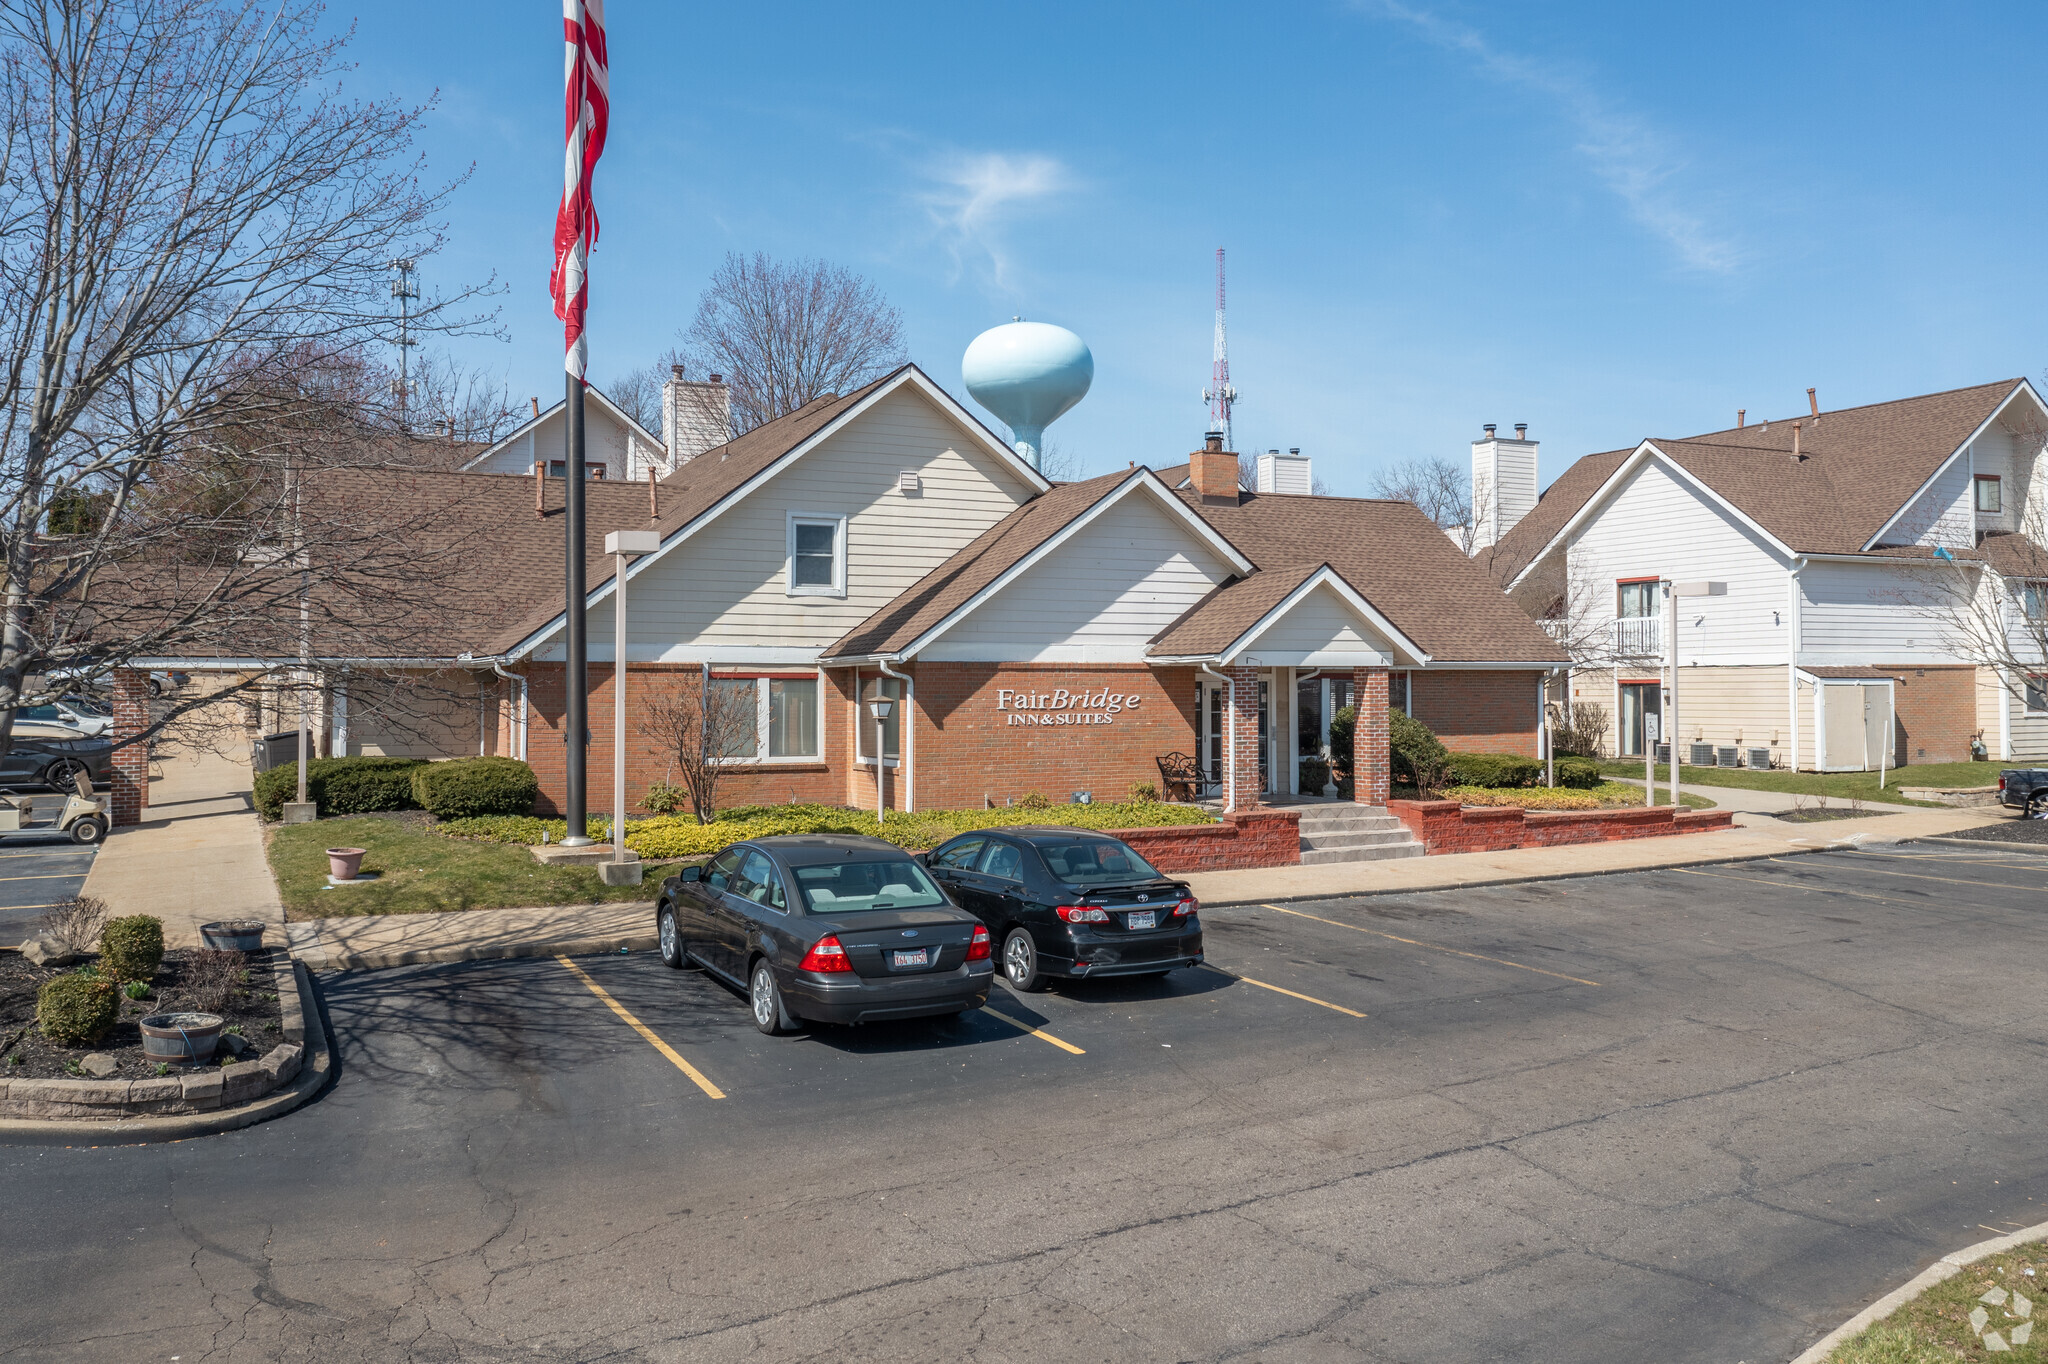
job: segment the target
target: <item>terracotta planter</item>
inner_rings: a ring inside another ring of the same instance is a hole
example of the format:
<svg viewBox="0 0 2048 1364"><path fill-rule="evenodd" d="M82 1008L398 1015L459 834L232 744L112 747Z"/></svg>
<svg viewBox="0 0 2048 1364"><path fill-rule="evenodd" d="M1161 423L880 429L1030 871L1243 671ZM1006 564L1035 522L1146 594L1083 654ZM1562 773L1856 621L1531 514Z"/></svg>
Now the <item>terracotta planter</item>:
<svg viewBox="0 0 2048 1364"><path fill-rule="evenodd" d="M326 850L330 860L330 876L337 881L352 881L358 876L362 860L367 852L364 848L331 848Z"/></svg>
<svg viewBox="0 0 2048 1364"><path fill-rule="evenodd" d="M220 921L203 924L200 928L203 945L209 949L248 952L260 950L265 926L264 921L250 920Z"/></svg>
<svg viewBox="0 0 2048 1364"><path fill-rule="evenodd" d="M142 1035L145 1059L156 1062L174 1064L203 1064L213 1060L225 1019L216 1014L193 1012L150 1014L139 1021L139 1029Z"/></svg>

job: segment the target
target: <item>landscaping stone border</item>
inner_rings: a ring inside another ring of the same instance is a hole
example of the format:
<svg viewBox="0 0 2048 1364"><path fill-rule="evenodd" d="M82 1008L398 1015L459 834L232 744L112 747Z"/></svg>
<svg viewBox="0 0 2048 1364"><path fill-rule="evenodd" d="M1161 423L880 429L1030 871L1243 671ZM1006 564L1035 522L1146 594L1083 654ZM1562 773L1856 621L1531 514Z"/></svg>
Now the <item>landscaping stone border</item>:
<svg viewBox="0 0 2048 1364"><path fill-rule="evenodd" d="M2048 1223L2042 1223L2011 1234L1985 1240L1944 1256L1903 1285L1878 1300L1801 1353L1791 1364L1823 1364L1835 1349L1871 1325L1886 1318L1927 1289L1952 1277L1969 1265L2028 1243L2048 1239Z"/></svg>
<svg viewBox="0 0 2048 1364"><path fill-rule="evenodd" d="M1164 874L1299 865L1300 859L1299 809L1256 809L1225 816L1221 824L1155 826L1098 831L1127 843Z"/></svg>
<svg viewBox="0 0 2048 1364"><path fill-rule="evenodd" d="M0 1143L95 1143L172 1141L240 1128L292 1110L319 1092L332 1076L332 1047L302 964L281 953L276 968L283 1041L260 1059L202 1070L189 1075L137 1080L0 1080Z"/></svg>
<svg viewBox="0 0 2048 1364"><path fill-rule="evenodd" d="M1532 812L1516 807L1465 807L1455 800L1416 801L1390 799L1386 807L1423 843L1427 854L1501 851L1614 841L1719 830L1734 827L1732 810L1676 810L1668 806L1580 812Z"/></svg>

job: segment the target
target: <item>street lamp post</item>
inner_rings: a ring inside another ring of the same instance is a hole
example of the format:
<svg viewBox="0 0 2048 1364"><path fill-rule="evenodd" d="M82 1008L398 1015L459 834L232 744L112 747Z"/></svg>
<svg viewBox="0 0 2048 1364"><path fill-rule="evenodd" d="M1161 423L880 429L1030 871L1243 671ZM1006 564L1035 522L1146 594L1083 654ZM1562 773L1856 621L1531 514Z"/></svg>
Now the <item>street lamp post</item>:
<svg viewBox="0 0 2048 1364"><path fill-rule="evenodd" d="M660 535L653 531L616 531L606 534L605 552L614 558L615 619L613 637L614 781L614 811L611 830L615 865L627 863L625 836L627 805L625 770L626 764L628 646L627 567L632 559L659 549Z"/></svg>
<svg viewBox="0 0 2048 1364"><path fill-rule="evenodd" d="M893 707L893 701L882 692L882 684L879 679L872 686L869 704L875 719L875 743L874 752L876 767L877 797L877 815L878 827L884 820L884 770L885 726Z"/></svg>

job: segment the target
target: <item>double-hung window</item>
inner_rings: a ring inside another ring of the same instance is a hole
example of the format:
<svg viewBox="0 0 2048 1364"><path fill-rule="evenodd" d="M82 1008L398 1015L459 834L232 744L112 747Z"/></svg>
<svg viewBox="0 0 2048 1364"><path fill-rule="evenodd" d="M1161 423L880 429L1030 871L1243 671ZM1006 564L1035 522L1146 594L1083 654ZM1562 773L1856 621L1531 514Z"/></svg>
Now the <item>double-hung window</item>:
<svg viewBox="0 0 2048 1364"><path fill-rule="evenodd" d="M1658 613L1658 579L1637 580L1617 583L1617 616L1622 619L1638 619L1655 617Z"/></svg>
<svg viewBox="0 0 2048 1364"><path fill-rule="evenodd" d="M816 761L822 756L819 722L819 681L814 677L713 677L711 685L715 692L710 716L724 736L725 759L741 762L797 760Z"/></svg>
<svg viewBox="0 0 2048 1364"><path fill-rule="evenodd" d="M873 763L877 724L869 703L869 692L878 686L883 697L894 702L887 718L881 725L882 749L885 766L899 759L903 704L902 680L894 678L862 678L861 699L858 708L857 741L858 761Z"/></svg>
<svg viewBox="0 0 2048 1364"><path fill-rule="evenodd" d="M2048 618L2048 581L2032 580L2023 583L2021 589L2021 604L2025 617L2030 621L2039 621Z"/></svg>
<svg viewBox="0 0 2048 1364"><path fill-rule="evenodd" d="M1977 512L1987 514L2000 514L2002 510L2002 481L1999 475L1976 475L1974 479L1975 507Z"/></svg>
<svg viewBox="0 0 2048 1364"><path fill-rule="evenodd" d="M845 517L791 513L788 519L786 558L786 593L791 596L846 597L846 522Z"/></svg>
<svg viewBox="0 0 2048 1364"><path fill-rule="evenodd" d="M2024 678L2024 702L2026 711L2030 713L2048 712L2048 678L2041 675L2032 675Z"/></svg>

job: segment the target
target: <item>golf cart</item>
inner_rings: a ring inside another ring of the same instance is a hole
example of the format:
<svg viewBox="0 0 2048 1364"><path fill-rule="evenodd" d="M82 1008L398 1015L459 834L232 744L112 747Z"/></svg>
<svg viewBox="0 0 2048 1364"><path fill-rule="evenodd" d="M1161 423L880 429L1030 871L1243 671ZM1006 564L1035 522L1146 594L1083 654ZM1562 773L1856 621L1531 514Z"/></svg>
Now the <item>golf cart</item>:
<svg viewBox="0 0 2048 1364"><path fill-rule="evenodd" d="M76 793L64 795L62 808L52 819L34 820L36 797L0 795L0 838L18 834L39 834L66 833L75 844L98 844L106 835L109 825L104 801L95 795L88 775L81 769L73 774Z"/></svg>

